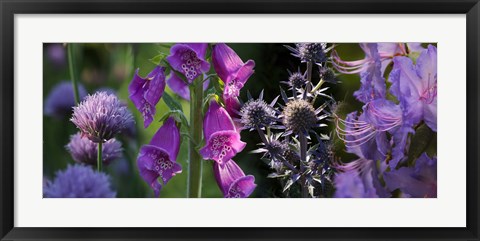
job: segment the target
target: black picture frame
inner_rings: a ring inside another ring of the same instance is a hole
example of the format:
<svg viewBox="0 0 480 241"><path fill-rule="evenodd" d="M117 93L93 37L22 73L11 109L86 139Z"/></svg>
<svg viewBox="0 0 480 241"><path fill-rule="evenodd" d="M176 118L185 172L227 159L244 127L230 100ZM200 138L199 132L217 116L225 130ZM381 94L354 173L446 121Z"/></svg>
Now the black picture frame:
<svg viewBox="0 0 480 241"><path fill-rule="evenodd" d="M158 240L313 240L479 240L479 157L478 139L479 129L479 96L480 18L480 4L478 0L262 0L159 0L155 1L149 0L136 1L132 0L67 1L63 0L0 0L1 18L0 70L1 76L0 87L1 95L0 114L1 118L0 127L0 234L1 240ZM466 14L467 22L467 134L467 215L467 228L253 228L92 228L14 228L14 69L14 14L111 14L142 14L161 13L165 14L176 13L193 14L210 13L217 14L224 13L231 14L290 13L303 14L326 13L352 13L359 14L366 13L399 14L403 13L414 14L436 13L449 14Z"/></svg>

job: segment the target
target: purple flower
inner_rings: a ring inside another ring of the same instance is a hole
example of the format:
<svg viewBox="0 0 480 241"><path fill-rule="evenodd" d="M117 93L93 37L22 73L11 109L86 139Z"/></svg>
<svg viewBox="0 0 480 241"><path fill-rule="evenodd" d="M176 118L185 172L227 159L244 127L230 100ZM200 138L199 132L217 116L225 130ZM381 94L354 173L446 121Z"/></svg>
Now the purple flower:
<svg viewBox="0 0 480 241"><path fill-rule="evenodd" d="M210 68L210 64L205 59L205 57L208 45L207 43L188 43L184 44L176 44L170 48L170 55L166 59L169 63L172 68L177 71L183 74L189 82L193 81L196 78L202 74L207 72Z"/></svg>
<svg viewBox="0 0 480 241"><path fill-rule="evenodd" d="M58 43L54 43L52 44L48 44L46 48L47 50L47 54L48 58L54 65L59 67L65 65L66 63L66 53L65 48L63 45L63 44Z"/></svg>
<svg viewBox="0 0 480 241"><path fill-rule="evenodd" d="M70 142L66 146L67 151L71 154L72 158L77 162L96 166L97 162L97 144L85 137L80 133L76 133L70 137ZM121 143L114 138L112 138L104 143L102 147L102 156L104 165L108 165L114 160L119 159L122 155L122 150Z"/></svg>
<svg viewBox="0 0 480 241"><path fill-rule="evenodd" d="M364 49L369 51L369 55L371 58L371 64L367 65L364 70L360 74L361 80L361 85L360 89L354 92L354 96L360 101L364 103L367 103L372 100L380 98L385 98L386 94L386 85L385 80L382 75L383 75L383 70L382 70L380 57L378 53L377 44L373 43L371 44L366 44Z"/></svg>
<svg viewBox="0 0 480 241"><path fill-rule="evenodd" d="M393 170L389 172L384 173L384 180L389 190L392 191L399 189L404 193L415 198L437 198L437 161L436 157L430 158L425 152L416 160L415 167L402 167L397 170Z"/></svg>
<svg viewBox="0 0 480 241"><path fill-rule="evenodd" d="M176 73L172 72L172 73L167 81L168 86L172 89L171 90L179 96L186 100L190 100L190 91L189 86L193 81L192 79L188 84L179 77ZM211 81L207 80L203 82L203 88L205 91L208 87L210 82Z"/></svg>
<svg viewBox="0 0 480 241"><path fill-rule="evenodd" d="M104 92L98 92L93 95L87 96L78 106L74 107L73 115L70 120L75 124L80 131L92 141L97 143L100 142L105 142L110 139L122 131L133 122L133 117L125 104L120 101L115 95L111 94L109 95Z"/></svg>
<svg viewBox="0 0 480 241"><path fill-rule="evenodd" d="M224 166L218 163L214 163L213 169L216 181L223 193L225 198L245 198L251 195L254 190L256 186L254 176L250 175L246 176L239 166L232 160L227 160Z"/></svg>
<svg viewBox="0 0 480 241"><path fill-rule="evenodd" d="M334 183L336 190L334 197L339 198L366 198L389 197L390 195L382 186L377 176L378 174L374 161L363 159L359 159L341 166L337 166L337 170L342 171L336 175L334 179Z"/></svg>
<svg viewBox="0 0 480 241"><path fill-rule="evenodd" d="M382 76L386 68L392 61L395 56L405 56L413 52L418 52L423 49L419 43L378 43L377 46L378 52L378 56L381 62L381 72ZM332 51L332 62L335 68L340 72L346 74L354 74L363 72L366 69L373 63L375 63L376 56L372 55L372 52L370 48L373 44L365 43L361 43L360 46L365 53L365 58L361 60L351 61L345 61L341 59L338 55L336 51Z"/></svg>
<svg viewBox="0 0 480 241"><path fill-rule="evenodd" d="M45 115L60 119L66 116L70 116L72 109L75 105L74 92L71 81L62 81L53 87L53 88L50 92L45 101L44 108L44 113ZM83 100L87 94L86 89L80 84L78 84L78 88L80 100Z"/></svg>
<svg viewBox="0 0 480 241"><path fill-rule="evenodd" d="M137 69L131 82L129 86L129 92L131 101L133 102L135 106L141 113L143 117L144 121L144 128L147 128L151 123L156 112L155 106L159 101L163 94L166 85L165 80L165 68L160 66L156 66L145 78L141 78L138 74L139 69Z"/></svg>
<svg viewBox="0 0 480 241"><path fill-rule="evenodd" d="M236 113L240 108L240 104L238 98L241 90L249 78L254 72L255 62L252 60L248 60L245 64L236 53L235 51L223 43L214 44L212 51L212 61L214 68L220 79L225 83L223 97L227 111L233 116L237 117Z"/></svg>
<svg viewBox="0 0 480 241"><path fill-rule="evenodd" d="M112 198L116 197L116 192L111 189L110 178L104 173L95 172L90 166L76 165L69 165L66 170L57 172L54 181L48 181L44 186L43 194L45 198Z"/></svg>
<svg viewBox="0 0 480 241"><path fill-rule="evenodd" d="M180 133L173 118L174 117L169 117L159 129L153 137L149 144L142 146L137 160L137 164L141 176L149 185L154 191L155 196L158 197L163 184L166 185L169 180L178 173L182 173L182 166L176 162L180 145ZM158 181L159 176L161 179L162 184Z"/></svg>
<svg viewBox="0 0 480 241"><path fill-rule="evenodd" d="M213 160L222 165L244 149L247 143L240 141L240 135L237 131L231 118L226 110L218 105L216 101L212 100L205 116L203 125L204 137L206 141L206 145L199 151L205 160Z"/></svg>
<svg viewBox="0 0 480 241"><path fill-rule="evenodd" d="M418 58L415 66L411 59L406 57L394 57L394 66L390 74L389 81L393 83L390 89L392 94L398 98L403 109L411 125L415 125L423 120L433 131L437 131L437 51L436 47L429 45L427 49L422 52Z"/></svg>

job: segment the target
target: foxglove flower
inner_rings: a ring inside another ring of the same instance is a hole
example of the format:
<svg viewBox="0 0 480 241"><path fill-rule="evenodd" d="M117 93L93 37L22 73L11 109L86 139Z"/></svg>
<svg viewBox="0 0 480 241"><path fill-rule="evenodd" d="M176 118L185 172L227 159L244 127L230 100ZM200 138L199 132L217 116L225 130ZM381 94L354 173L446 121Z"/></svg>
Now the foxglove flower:
<svg viewBox="0 0 480 241"><path fill-rule="evenodd" d="M116 192L112 190L109 177L107 174L94 171L90 166L76 165L69 165L66 170L57 172L54 181L47 181L44 187L43 193L45 198L112 198L116 197Z"/></svg>
<svg viewBox="0 0 480 241"><path fill-rule="evenodd" d="M397 170L393 170L384 174L384 179L389 190L393 191L399 188L404 193L415 198L437 198L437 161L436 157L430 158L425 152L417 159L414 167L402 167Z"/></svg>
<svg viewBox="0 0 480 241"><path fill-rule="evenodd" d="M240 103L238 99L241 90L249 78L254 72L255 63L252 59L244 63L240 57L236 53L236 52L224 43L214 44L212 51L212 62L215 70L219 77L225 84L223 94L223 98L227 110L230 115L237 118L237 112L240 108Z"/></svg>
<svg viewBox="0 0 480 241"><path fill-rule="evenodd" d="M72 158L77 162L96 166L97 162L97 144L85 137L80 133L76 133L70 137L70 142L66 146L67 151L71 154ZM112 138L104 143L102 146L102 156L104 165L108 165L114 160L119 159L122 155L122 150L121 143L114 138Z"/></svg>
<svg viewBox="0 0 480 241"><path fill-rule="evenodd" d="M359 159L341 166L335 168L340 171L335 177L334 182L336 189L334 197L339 198L366 198L389 197L391 196L382 186L377 176L378 174L374 161L363 159Z"/></svg>
<svg viewBox="0 0 480 241"><path fill-rule="evenodd" d="M77 127L80 131L92 141L96 143L105 142L124 130L129 125L133 122L133 117L125 104L118 99L115 95L111 94L109 95L104 92L98 92L93 95L87 96L78 106L74 107L73 115L71 120Z"/></svg>
<svg viewBox="0 0 480 241"><path fill-rule="evenodd" d="M186 44L176 44L171 47L170 54L166 59L169 63L172 68L177 71L183 74L190 83L196 78L204 73L208 72L210 68L210 64L206 61L205 57L208 45L207 43L188 43Z"/></svg>
<svg viewBox="0 0 480 241"><path fill-rule="evenodd" d="M226 110L218 105L219 104L214 99L210 103L209 109L205 115L203 126L204 137L206 141L206 145L199 151L205 160L213 160L219 164L222 165L244 149L247 143L240 141L240 135L237 131L233 122L230 116Z"/></svg>
<svg viewBox="0 0 480 241"><path fill-rule="evenodd" d="M72 111L72 109L75 105L74 92L72 84L70 81L63 81L53 87L45 101L44 108L44 113L45 115L60 119L70 115ZM80 100L83 100L87 96L87 92L83 85L78 83L78 88Z"/></svg>
<svg viewBox="0 0 480 241"><path fill-rule="evenodd" d="M422 52L418 58L415 66L412 60L406 57L394 57L394 67L391 72L389 80L392 84L390 90L392 94L398 98L408 120L413 126L423 120L433 131L437 132L437 51L436 47L429 45L427 49Z"/></svg>
<svg viewBox="0 0 480 241"><path fill-rule="evenodd" d="M156 110L155 106L163 95L166 83L165 82L165 68L160 66L156 66L144 79L138 75L138 69L137 69L131 82L129 86L129 96L135 107L139 110L143 117L144 123L144 128L146 128L150 125L153 120Z"/></svg>
<svg viewBox="0 0 480 241"><path fill-rule="evenodd" d="M338 55L336 51L332 51L332 62L335 68L340 72L346 74L354 74L364 72L369 66L371 64L375 63L376 55L377 52L381 62L381 73L382 77L386 68L392 61L395 56L405 56L413 52L418 52L423 49L419 43L380 43L376 44L372 43L361 43L360 46L365 53L365 58L361 60L351 61L345 61L341 59ZM375 50L370 47L377 46Z"/></svg>
<svg viewBox="0 0 480 241"><path fill-rule="evenodd" d="M254 190L256 186L254 176L250 175L246 176L239 166L232 160L225 161L225 165L221 165L215 162L213 167L214 171L214 175L217 183L222 191L225 198L245 198L251 195Z"/></svg>
<svg viewBox="0 0 480 241"><path fill-rule="evenodd" d="M326 47L326 43L296 43L294 48L290 46L284 46L287 47L291 52L292 50L292 55L299 58L300 59L302 63L308 62L317 63L325 62L327 59L326 52L328 51Z"/></svg>
<svg viewBox="0 0 480 241"><path fill-rule="evenodd" d="M156 197L158 197L162 186L167 184L170 179L178 173L182 173L182 166L176 162L180 145L180 133L173 117L169 117L159 129L153 137L149 144L142 146L137 160L137 164L140 174L153 190ZM159 178L161 179L161 183L159 182Z"/></svg>

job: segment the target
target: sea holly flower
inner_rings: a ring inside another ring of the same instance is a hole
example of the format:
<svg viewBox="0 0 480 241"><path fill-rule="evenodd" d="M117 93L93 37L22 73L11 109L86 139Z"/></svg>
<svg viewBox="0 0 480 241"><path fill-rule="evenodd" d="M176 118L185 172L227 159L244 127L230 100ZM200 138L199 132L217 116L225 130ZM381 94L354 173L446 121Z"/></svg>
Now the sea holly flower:
<svg viewBox="0 0 480 241"><path fill-rule="evenodd" d="M305 100L301 99L295 99L287 102L284 108L281 116L285 127L288 133L300 134L301 133L306 134L312 129L316 127L322 127L327 125L319 123L317 123L321 120L326 118L326 115L318 116L324 109L325 105L315 109L311 103Z"/></svg>
<svg viewBox="0 0 480 241"><path fill-rule="evenodd" d="M134 120L132 115L125 104L118 99L115 95L102 92L97 92L93 95L89 95L77 106L73 108L73 115L70 120L74 123L84 136L86 136L92 141L96 143L105 142L114 137L114 135L118 134L128 127Z"/></svg>
<svg viewBox="0 0 480 241"><path fill-rule="evenodd" d="M384 178L386 185L391 192L399 188L403 193L415 198L437 198L437 161L436 157L430 158L425 152L417 159L414 167L402 167L397 170L393 170L389 172L384 173Z"/></svg>
<svg viewBox="0 0 480 241"><path fill-rule="evenodd" d="M208 45L207 43L187 43L183 44L176 44L170 48L170 55L166 59L172 68L177 71L183 74L190 83L196 78L206 72L210 69L210 65L205 58Z"/></svg>
<svg viewBox="0 0 480 241"><path fill-rule="evenodd" d="M327 59L326 52L328 52L327 48L326 47L326 43L296 43L294 48L290 46L284 46L287 47L291 52L292 50L292 55L299 58L300 59L302 63L308 62L317 63L325 62Z"/></svg>
<svg viewBox="0 0 480 241"><path fill-rule="evenodd" d="M151 123L156 112L155 106L163 95L166 83L165 82L165 68L160 66L156 66L145 78L140 77L138 74L139 69L137 69L131 82L129 86L129 96L135 107L139 110L143 117L144 123L144 128L147 128Z"/></svg>
<svg viewBox="0 0 480 241"><path fill-rule="evenodd" d="M109 176L104 173L94 171L90 166L78 165L69 165L66 170L58 171L54 180L52 181L47 181L44 186L43 192L44 198L113 198L116 196L116 192L112 190Z"/></svg>
<svg viewBox="0 0 480 241"><path fill-rule="evenodd" d="M205 160L213 160L219 164L222 165L244 149L247 143L240 141L240 135L237 131L233 122L230 116L226 110L218 105L219 104L214 99L210 103L209 109L205 115L203 126L204 137L206 141L206 145L199 151Z"/></svg>
<svg viewBox="0 0 480 241"><path fill-rule="evenodd" d="M66 146L67 151L71 154L72 158L77 162L95 166L97 163L97 153L98 149L97 144L85 137L80 133L76 133L70 137L70 142ZM112 161L121 157L123 149L122 148L121 143L114 138L112 138L104 143L102 146L102 156L104 165L109 165Z"/></svg>
<svg viewBox="0 0 480 241"><path fill-rule="evenodd" d="M44 114L55 118L60 119L70 115L72 111L72 107L75 106L74 92L72 84L70 81L62 81L62 82L54 86L50 92L45 100L44 109ZM82 100L87 96L87 92L83 85L78 83L79 98Z"/></svg>
<svg viewBox="0 0 480 241"><path fill-rule="evenodd" d="M245 198L251 195L254 190L256 186L254 176L250 175L246 176L239 166L232 160L225 161L225 165L220 165L219 163L215 162L213 167L215 179L223 194L225 198Z"/></svg>
<svg viewBox="0 0 480 241"><path fill-rule="evenodd" d="M378 173L374 161L366 159L359 159L352 162L336 167L336 169L341 172L335 175L334 182L336 190L334 197L339 198L367 198L390 197L390 195L382 186L378 178Z"/></svg>
<svg viewBox="0 0 480 241"><path fill-rule="evenodd" d="M162 186L167 184L170 179L178 173L182 173L182 166L176 162L180 145L180 133L173 117L169 117L159 129L153 137L149 144L142 146L137 160L137 164L140 174L153 190L156 197L158 197ZM160 177L161 184L159 181Z"/></svg>
<svg viewBox="0 0 480 241"><path fill-rule="evenodd" d="M214 68L220 79L225 83L223 95L223 99L227 110L229 114L236 117L237 116L237 112L240 108L240 103L238 99L241 90L249 78L254 72L255 63L252 59L244 63L240 57L236 53L236 52L224 43L214 44L212 51L212 61Z"/></svg>
<svg viewBox="0 0 480 241"><path fill-rule="evenodd" d="M416 65L414 65L411 59L406 57L394 57L394 67L391 72L389 80L392 84L390 92L398 98L408 120L413 126L423 120L433 131L437 131L437 51L436 47L429 45L428 48L421 53L417 60Z"/></svg>
<svg viewBox="0 0 480 241"><path fill-rule="evenodd" d="M372 53L376 52L370 47L376 46L381 63L381 71L382 77L386 68L392 61L395 56L405 56L413 52L418 52L423 49L419 43L406 43L408 44L400 43L361 43L360 46L365 53L365 58L361 60L349 61L342 60L338 55L336 51L332 51L332 62L335 68L340 72L346 74L354 74L364 72L368 68L370 64L375 63L376 56Z"/></svg>

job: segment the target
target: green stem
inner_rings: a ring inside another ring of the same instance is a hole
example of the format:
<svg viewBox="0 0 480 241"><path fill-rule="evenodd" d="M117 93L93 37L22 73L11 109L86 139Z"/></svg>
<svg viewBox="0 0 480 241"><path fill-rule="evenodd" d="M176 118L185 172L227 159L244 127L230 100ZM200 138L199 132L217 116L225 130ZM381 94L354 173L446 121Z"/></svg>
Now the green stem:
<svg viewBox="0 0 480 241"><path fill-rule="evenodd" d="M197 198L201 197L202 189L202 182L203 162L202 158L197 150L197 144L202 142L202 136L203 124L202 113L203 91L203 82L201 78L197 78L193 83L190 92L190 124L189 133L191 137L189 140L189 158L188 167L189 171L187 192L187 196L191 198Z"/></svg>
<svg viewBox="0 0 480 241"><path fill-rule="evenodd" d="M98 172L101 172L102 170L103 161L102 154L102 147L103 143L101 142L98 143L97 156L97 168Z"/></svg>
<svg viewBox="0 0 480 241"><path fill-rule="evenodd" d="M80 102L79 93L76 76L75 67L75 60L73 54L74 56L74 49L73 51L74 45L73 43L69 43L71 44L67 44L67 51L69 66L70 77L71 79L74 92L74 95L75 103L79 104L78 103Z"/></svg>

